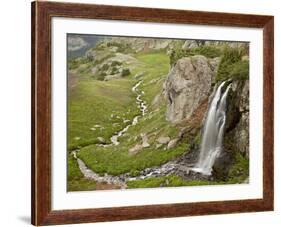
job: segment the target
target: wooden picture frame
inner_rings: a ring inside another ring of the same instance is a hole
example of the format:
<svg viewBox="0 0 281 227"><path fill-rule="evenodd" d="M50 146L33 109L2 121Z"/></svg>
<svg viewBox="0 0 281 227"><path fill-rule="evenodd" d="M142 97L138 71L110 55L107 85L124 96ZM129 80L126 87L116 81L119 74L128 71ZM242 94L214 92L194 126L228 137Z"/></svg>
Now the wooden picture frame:
<svg viewBox="0 0 281 227"><path fill-rule="evenodd" d="M37 1L32 3L32 225L47 225L109 221L156 218L185 216L247 212L272 211L274 206L274 175L273 146L274 92L274 20L273 16L269 16L238 14L175 10L99 5ZM81 18L149 22L180 24L188 24L245 27L250 28L263 28L263 34L263 146L263 199L253 199L225 201L184 203L136 206L70 210L51 210L51 203L51 117L51 17Z"/></svg>

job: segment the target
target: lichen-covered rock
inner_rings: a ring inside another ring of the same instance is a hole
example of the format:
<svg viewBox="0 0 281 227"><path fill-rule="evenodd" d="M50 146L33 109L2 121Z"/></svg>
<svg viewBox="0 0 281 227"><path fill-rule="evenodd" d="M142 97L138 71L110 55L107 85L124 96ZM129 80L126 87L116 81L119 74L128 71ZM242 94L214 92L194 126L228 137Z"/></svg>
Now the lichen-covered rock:
<svg viewBox="0 0 281 227"><path fill-rule="evenodd" d="M197 44L196 40L186 40L182 46L182 49L185 50L198 47L198 42Z"/></svg>
<svg viewBox="0 0 281 227"><path fill-rule="evenodd" d="M221 60L221 57L216 57L214 58L209 60L209 63L211 67L212 71L214 71L215 75L216 74ZM212 82L216 81L215 80L215 78L211 78L213 79Z"/></svg>
<svg viewBox="0 0 281 227"><path fill-rule="evenodd" d="M106 141L105 140L103 137L97 137L97 140L100 142L98 143L105 144Z"/></svg>
<svg viewBox="0 0 281 227"><path fill-rule="evenodd" d="M129 149L129 155L135 155L137 153L143 148L141 144L136 144L136 145Z"/></svg>
<svg viewBox="0 0 281 227"><path fill-rule="evenodd" d="M183 58L177 61L176 65L172 68L168 76L164 85L164 94L168 102L166 116L167 120L173 123L177 123L184 119L188 119L197 108L209 95L211 89L212 81L215 75L215 68L210 66L207 58L198 54L197 56Z"/></svg>
<svg viewBox="0 0 281 227"><path fill-rule="evenodd" d="M145 133L141 133L141 135L140 135L142 139L142 146L143 148L147 148L151 146L150 145L148 142L148 138L146 134Z"/></svg>
<svg viewBox="0 0 281 227"><path fill-rule="evenodd" d="M155 140L160 144L168 144L170 140L170 137L160 137Z"/></svg>
<svg viewBox="0 0 281 227"><path fill-rule="evenodd" d="M171 149L175 147L176 147L177 143L179 142L179 138L175 138L175 139L170 140L167 146L167 149Z"/></svg>

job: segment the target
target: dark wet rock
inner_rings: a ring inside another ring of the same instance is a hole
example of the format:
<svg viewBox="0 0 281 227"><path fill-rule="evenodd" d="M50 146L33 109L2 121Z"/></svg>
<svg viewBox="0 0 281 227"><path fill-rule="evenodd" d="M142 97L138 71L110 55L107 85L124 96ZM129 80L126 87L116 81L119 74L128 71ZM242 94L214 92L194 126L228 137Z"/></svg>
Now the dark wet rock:
<svg viewBox="0 0 281 227"><path fill-rule="evenodd" d="M187 167L191 167L194 166L197 161L199 153L199 150L194 149L192 150L191 150L187 152L186 152L175 160L175 163L187 166Z"/></svg>
<svg viewBox="0 0 281 227"><path fill-rule="evenodd" d="M182 173L178 172L177 174L183 178L185 180L191 180L189 181L198 180L208 180L208 181L212 180L212 176L203 175L200 173L194 171L193 172L191 168L190 171L187 173Z"/></svg>
<svg viewBox="0 0 281 227"><path fill-rule="evenodd" d="M222 152L219 157L215 160L215 162L213 166L212 172L212 176L217 180L222 180L222 181L227 179L229 171L234 160L233 155L232 153L228 152Z"/></svg>
<svg viewBox="0 0 281 227"><path fill-rule="evenodd" d="M226 149L235 152L240 152L244 156L249 157L249 81L247 80L245 81L236 81L232 82L232 88L229 94L227 107L226 124L225 129L226 131L224 141L224 145Z"/></svg>

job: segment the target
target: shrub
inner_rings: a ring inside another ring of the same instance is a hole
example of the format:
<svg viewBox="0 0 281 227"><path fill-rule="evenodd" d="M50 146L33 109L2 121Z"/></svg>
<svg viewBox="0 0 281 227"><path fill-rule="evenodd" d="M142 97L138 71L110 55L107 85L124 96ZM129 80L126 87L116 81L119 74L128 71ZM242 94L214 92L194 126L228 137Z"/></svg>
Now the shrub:
<svg viewBox="0 0 281 227"><path fill-rule="evenodd" d="M133 50L130 45L130 44L122 42L118 43L120 42L116 42L112 41L114 42L109 42L107 43L107 47L109 47L113 46L117 47L117 52L126 53L132 53L133 51Z"/></svg>
<svg viewBox="0 0 281 227"><path fill-rule="evenodd" d="M112 67L117 66L123 65L122 64L122 63L118 61L113 61L111 64Z"/></svg>
<svg viewBox="0 0 281 227"><path fill-rule="evenodd" d="M244 80L248 79L249 75L249 61L240 61L238 62L234 64L233 63L232 69L230 73L230 78L238 79L240 80Z"/></svg>
<svg viewBox="0 0 281 227"><path fill-rule="evenodd" d="M194 55L203 55L209 58L214 58L220 56L222 54L222 50L219 48L215 46L203 46L205 45L201 46L197 48L193 49Z"/></svg>
<svg viewBox="0 0 281 227"><path fill-rule="evenodd" d="M121 76L124 77L125 77L131 74L130 70L128 68L124 68L121 73Z"/></svg>
<svg viewBox="0 0 281 227"><path fill-rule="evenodd" d="M198 55L202 55L206 57L211 58L217 57L222 55L222 49L216 46L208 46L202 45L198 47L186 50L182 50L181 47L173 50L170 56L170 64L171 66L175 64L180 58Z"/></svg>
<svg viewBox="0 0 281 227"><path fill-rule="evenodd" d="M97 74L96 79L99 80L104 80L104 79L106 75L106 73L104 72L99 72L101 73Z"/></svg>
<svg viewBox="0 0 281 227"><path fill-rule="evenodd" d="M116 68L115 66L111 68L111 75L112 75L118 72L117 66Z"/></svg>
<svg viewBox="0 0 281 227"><path fill-rule="evenodd" d="M90 62L92 61L89 58L85 57L80 57L78 58L68 60L68 66L70 70L78 68L80 65L89 63Z"/></svg>
<svg viewBox="0 0 281 227"><path fill-rule="evenodd" d="M242 61L241 59L244 53L244 49L234 48L225 48L223 54L218 70L216 78L216 81L220 81L230 79L228 78L235 79L246 79L248 78L249 70L249 61Z"/></svg>
<svg viewBox="0 0 281 227"><path fill-rule="evenodd" d="M71 70L76 69L79 65L79 61L78 63L77 59L72 59L68 61L68 66L69 70Z"/></svg>
<svg viewBox="0 0 281 227"><path fill-rule="evenodd" d="M103 64L101 68L102 71L105 71L109 69L109 65L107 64Z"/></svg>

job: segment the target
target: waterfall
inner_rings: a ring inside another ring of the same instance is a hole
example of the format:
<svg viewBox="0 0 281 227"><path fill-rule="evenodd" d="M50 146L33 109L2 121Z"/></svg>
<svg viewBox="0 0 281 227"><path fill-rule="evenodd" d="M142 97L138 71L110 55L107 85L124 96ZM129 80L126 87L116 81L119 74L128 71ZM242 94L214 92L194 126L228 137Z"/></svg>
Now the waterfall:
<svg viewBox="0 0 281 227"><path fill-rule="evenodd" d="M209 108L203 131L202 142L201 140L199 159L195 166L192 170L196 172L199 172L205 175L211 175L212 171L212 167L217 157L219 156L222 149L222 145L224 132L224 128L226 119L226 100L229 89L231 85L228 86L226 90L222 93L222 88L226 82L223 82L216 90L212 101Z"/></svg>

